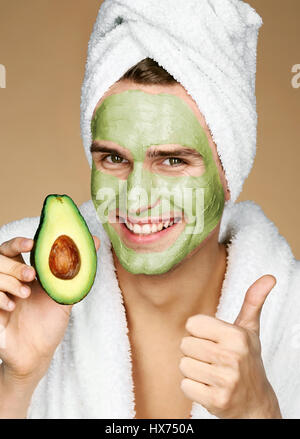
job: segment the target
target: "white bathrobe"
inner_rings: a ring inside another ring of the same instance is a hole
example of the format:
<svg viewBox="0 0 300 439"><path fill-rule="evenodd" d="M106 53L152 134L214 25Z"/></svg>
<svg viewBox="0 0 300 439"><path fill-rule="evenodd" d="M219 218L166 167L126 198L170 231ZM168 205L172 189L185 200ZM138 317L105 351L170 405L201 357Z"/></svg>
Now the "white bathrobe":
<svg viewBox="0 0 300 439"><path fill-rule="evenodd" d="M123 296L118 285L111 253L110 242L96 215L92 200L80 205L80 210L93 234L101 238L101 246L98 252L98 267L95 282L89 294L84 300L73 307L69 324L63 340L56 351L48 371L34 392L28 414L28 418L83 418L130 419L135 417L135 400L132 373L131 352ZM252 202L243 202L227 206L223 216L219 241L228 242L228 264L216 317L233 323L240 310L247 289L256 279L265 274L272 274L277 278L277 283L265 302L261 316L261 338L263 359L268 378L272 385L278 398L283 418L300 418L300 261L295 260L288 244L271 221L267 219L259 206ZM0 230L0 243L18 235L33 238L39 222L39 217L27 218L4 225ZM215 418L198 403L193 402L191 418ZM29 263L29 254L23 254L26 263Z"/></svg>

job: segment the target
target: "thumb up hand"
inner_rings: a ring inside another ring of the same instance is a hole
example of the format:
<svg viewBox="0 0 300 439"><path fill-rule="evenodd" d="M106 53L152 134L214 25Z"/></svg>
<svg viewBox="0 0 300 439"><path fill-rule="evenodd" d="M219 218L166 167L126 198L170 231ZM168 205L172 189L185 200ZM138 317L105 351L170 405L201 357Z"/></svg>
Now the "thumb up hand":
<svg viewBox="0 0 300 439"><path fill-rule="evenodd" d="M243 304L239 313L235 321L235 325L237 325L245 329L256 332L259 336L260 322L260 317L263 305L268 295L276 283L275 277L271 275L265 275L255 281L249 288L246 293Z"/></svg>
<svg viewBox="0 0 300 439"><path fill-rule="evenodd" d="M184 378L181 382L181 388L186 397L202 405L211 413L220 418L281 418L280 408L275 394L267 378L261 356L261 346L259 336L261 310L268 295L276 283L276 279L271 275L264 275L253 283L246 292L242 307L233 325L214 317L200 314L190 317L186 323L186 329L191 335L183 338L180 347L184 355L181 359L179 367Z"/></svg>

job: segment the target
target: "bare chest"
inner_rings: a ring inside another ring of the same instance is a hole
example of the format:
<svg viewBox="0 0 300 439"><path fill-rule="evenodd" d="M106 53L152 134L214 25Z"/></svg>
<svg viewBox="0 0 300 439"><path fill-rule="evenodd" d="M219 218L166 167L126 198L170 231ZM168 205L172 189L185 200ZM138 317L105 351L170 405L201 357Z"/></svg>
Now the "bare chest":
<svg viewBox="0 0 300 439"><path fill-rule="evenodd" d="M134 387L135 401L136 419L182 419L189 418L192 408L192 401L185 396L180 387L181 382L184 377L179 369L179 362L183 355L179 348L180 340L178 340L178 347L169 345L161 339L159 344L154 342L150 344L135 341L131 344L132 358L132 367Z"/></svg>

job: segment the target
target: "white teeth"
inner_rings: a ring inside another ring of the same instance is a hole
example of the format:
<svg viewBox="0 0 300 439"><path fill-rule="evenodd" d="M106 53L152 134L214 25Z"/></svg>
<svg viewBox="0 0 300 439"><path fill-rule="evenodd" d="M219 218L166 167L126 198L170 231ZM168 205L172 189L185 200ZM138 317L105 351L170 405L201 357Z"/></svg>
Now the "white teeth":
<svg viewBox="0 0 300 439"><path fill-rule="evenodd" d="M174 220L170 221L168 220L163 223L152 223L154 224L148 223L143 225L139 224L133 224L129 222L126 221L126 225L128 229L132 231L135 234L148 234L155 233L160 231L164 228L167 228L173 225L175 221Z"/></svg>
<svg viewBox="0 0 300 439"><path fill-rule="evenodd" d="M152 224L151 231L152 233L156 233L157 231L157 224Z"/></svg>
<svg viewBox="0 0 300 439"><path fill-rule="evenodd" d="M126 225L132 232L134 227L131 223L126 222Z"/></svg>
<svg viewBox="0 0 300 439"><path fill-rule="evenodd" d="M152 233L151 232L151 228L150 224L146 224L142 226L141 229L142 229L141 233L146 234Z"/></svg>
<svg viewBox="0 0 300 439"><path fill-rule="evenodd" d="M141 233L141 229L142 229L140 225L136 224L134 224L133 228L133 232L137 234L140 234Z"/></svg>

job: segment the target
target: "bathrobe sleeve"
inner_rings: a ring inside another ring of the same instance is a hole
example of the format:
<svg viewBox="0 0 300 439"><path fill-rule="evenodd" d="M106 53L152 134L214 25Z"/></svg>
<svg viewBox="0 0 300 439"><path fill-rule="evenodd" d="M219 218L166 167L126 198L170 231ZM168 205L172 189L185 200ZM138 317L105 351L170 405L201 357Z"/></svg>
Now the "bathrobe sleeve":
<svg viewBox="0 0 300 439"><path fill-rule="evenodd" d="M295 261L293 269L291 271L289 286L289 290L282 308L280 317L277 322L277 329L280 333L280 338L278 339L276 348L273 353L272 358L271 374L273 378L271 381L279 402L283 419L295 418L300 419L300 261Z"/></svg>
<svg viewBox="0 0 300 439"><path fill-rule="evenodd" d="M287 370L289 375L287 388L288 390L286 395L287 397L285 407L283 407L284 412L286 418L295 418L300 419L300 261L296 261L290 288L290 298L288 306L287 325L286 336L283 345L286 345L288 352L286 356L287 366Z"/></svg>

